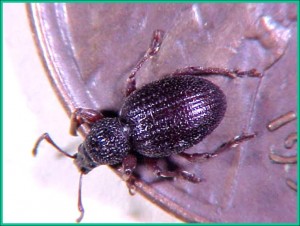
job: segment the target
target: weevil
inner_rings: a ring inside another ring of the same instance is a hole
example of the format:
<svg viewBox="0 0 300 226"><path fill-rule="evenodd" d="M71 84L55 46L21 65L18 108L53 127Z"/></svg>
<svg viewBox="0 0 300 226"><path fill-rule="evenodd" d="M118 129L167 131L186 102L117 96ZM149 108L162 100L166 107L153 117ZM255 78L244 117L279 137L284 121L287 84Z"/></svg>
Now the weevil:
<svg viewBox="0 0 300 226"><path fill-rule="evenodd" d="M33 149L33 154L36 155L38 147L41 141L45 140L55 147L58 151L68 157L72 158L80 173L78 203L80 215L76 222L82 221L84 213L81 197L81 187L82 175L86 174L99 165L121 165L124 179L128 186L130 191L134 190L133 172L137 164L136 154L138 153L150 161L155 175L161 177L181 178L193 183L198 183L202 180L192 173L182 170L172 172L161 169L156 163L157 159L177 154L191 161L199 161L209 159L216 156L225 150L249 139L253 138L255 134L242 134L221 145L213 152L188 154L183 151L198 143L211 133L220 123L224 116L227 107L226 97L221 89L213 83L201 77L203 75L209 75L218 74L233 78L247 76L258 78L261 74L254 69L247 71L232 70L221 68L187 67L179 69L162 79L148 84L136 90L136 74L145 62L157 54L161 46L164 34L163 30L155 30L149 48L128 76L125 101L117 117L111 118L105 117L99 110L80 108L75 109L71 116L71 134L75 135L81 125L86 124L90 126L90 130L82 144L78 148L78 152L72 155L61 149L51 138L48 133L44 133L37 141Z"/></svg>

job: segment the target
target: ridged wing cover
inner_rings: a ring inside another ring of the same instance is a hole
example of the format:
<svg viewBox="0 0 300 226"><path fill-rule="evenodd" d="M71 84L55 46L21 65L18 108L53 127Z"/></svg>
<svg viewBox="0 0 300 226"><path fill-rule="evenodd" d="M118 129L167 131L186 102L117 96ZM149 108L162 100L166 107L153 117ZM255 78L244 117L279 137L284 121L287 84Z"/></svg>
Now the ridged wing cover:
<svg viewBox="0 0 300 226"><path fill-rule="evenodd" d="M152 157L164 157L175 153L179 153L192 146L198 143L218 126L224 115L226 110L226 98L220 88L208 80L192 75L185 75L187 76L170 77L148 84L131 94L125 102L120 112L120 117L129 127L131 136L130 140L132 144L133 149L145 156Z"/></svg>

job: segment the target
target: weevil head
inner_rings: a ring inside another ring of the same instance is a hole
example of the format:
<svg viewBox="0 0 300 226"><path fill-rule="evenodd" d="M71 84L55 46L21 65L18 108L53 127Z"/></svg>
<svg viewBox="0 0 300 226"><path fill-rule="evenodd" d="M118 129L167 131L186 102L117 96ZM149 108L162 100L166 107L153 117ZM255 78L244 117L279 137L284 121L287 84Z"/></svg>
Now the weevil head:
<svg viewBox="0 0 300 226"><path fill-rule="evenodd" d="M98 121L93 124L90 131L85 140L78 148L78 152L75 157L75 164L82 173L86 174L94 168L100 165L113 165L121 163L128 154L130 150L130 145L127 126L120 122L119 118L105 118Z"/></svg>

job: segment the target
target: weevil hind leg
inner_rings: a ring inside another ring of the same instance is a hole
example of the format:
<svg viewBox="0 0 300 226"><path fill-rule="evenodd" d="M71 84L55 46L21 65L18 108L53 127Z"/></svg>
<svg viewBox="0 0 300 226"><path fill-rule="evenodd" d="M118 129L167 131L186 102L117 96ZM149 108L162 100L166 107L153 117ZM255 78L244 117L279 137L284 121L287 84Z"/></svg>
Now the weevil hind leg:
<svg viewBox="0 0 300 226"><path fill-rule="evenodd" d="M215 157L224 152L228 150L233 147L234 147L243 142L251 139L255 137L256 135L255 133L251 134L247 134L243 133L242 134L237 136L226 142L225 142L215 149L213 152L209 153L195 153L189 154L184 152L182 153L177 154L191 162L202 162Z"/></svg>

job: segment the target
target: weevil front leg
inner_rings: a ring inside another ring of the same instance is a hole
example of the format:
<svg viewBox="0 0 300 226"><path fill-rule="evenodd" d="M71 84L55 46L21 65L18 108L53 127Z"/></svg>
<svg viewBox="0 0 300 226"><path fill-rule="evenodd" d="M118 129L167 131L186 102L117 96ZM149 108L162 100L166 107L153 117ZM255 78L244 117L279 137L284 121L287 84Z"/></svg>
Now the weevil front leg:
<svg viewBox="0 0 300 226"><path fill-rule="evenodd" d="M185 68L177 69L176 71L171 74L171 76L190 75L204 76L213 75L223 75L233 79L239 77L245 77L243 76L252 77L260 77L263 75L256 70L257 69L253 69L246 71L241 71L238 69L217 68L211 67L187 67Z"/></svg>
<svg viewBox="0 0 300 226"><path fill-rule="evenodd" d="M180 156L186 159L191 162L202 162L215 157L229 149L236 146L241 143L245 141L249 140L255 137L257 135L255 134L244 134L244 133L240 135L235 137L232 139L220 145L217 149L210 153L195 153L191 154L185 153L179 153Z"/></svg>
<svg viewBox="0 0 300 226"><path fill-rule="evenodd" d="M155 30L153 33L153 34L150 45L148 49L144 55L139 61L136 66L132 69L129 75L127 80L126 97L130 95L132 92L136 90L136 81L135 76L136 78L136 73L139 71L142 66L147 60L151 58L158 53L159 50L163 40L164 32L161 30Z"/></svg>
<svg viewBox="0 0 300 226"><path fill-rule="evenodd" d="M135 181L132 175L137 165L137 158L133 155L130 154L126 156L122 162L122 168L121 166L122 176L123 180L125 181L130 195L134 195L136 191Z"/></svg>
<svg viewBox="0 0 300 226"><path fill-rule="evenodd" d="M137 165L137 160L135 156L130 154L126 156L122 162L122 171L123 175L122 176L123 180L128 181L132 175Z"/></svg>
<svg viewBox="0 0 300 226"><path fill-rule="evenodd" d="M71 115L71 120L70 118L71 123L70 128L70 134L74 136L77 136L77 131L80 126L85 123L89 125L105 117L98 111L91 109L77 108Z"/></svg>

